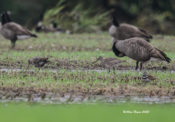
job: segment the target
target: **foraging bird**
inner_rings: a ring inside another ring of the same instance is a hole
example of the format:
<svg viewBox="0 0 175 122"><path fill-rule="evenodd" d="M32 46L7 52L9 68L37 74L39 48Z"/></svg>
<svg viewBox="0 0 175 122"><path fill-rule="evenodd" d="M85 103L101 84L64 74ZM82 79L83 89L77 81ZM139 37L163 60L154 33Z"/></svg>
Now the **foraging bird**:
<svg viewBox="0 0 175 122"><path fill-rule="evenodd" d="M156 78L151 75L148 75L147 72L144 72L142 78L143 83L144 82L148 82L156 80Z"/></svg>
<svg viewBox="0 0 175 122"><path fill-rule="evenodd" d="M96 61L92 62L95 63L99 61L102 63L100 64L110 64L110 65L114 64L118 64L124 62L124 61L119 60L115 58L104 58L101 56L99 56Z"/></svg>
<svg viewBox="0 0 175 122"><path fill-rule="evenodd" d="M58 25L54 22L52 22L52 26L46 26L42 23L44 22L39 21L41 22L38 22L37 26L35 27L35 31L38 32L46 32L44 33L53 32L57 32L64 33L67 31L63 29L62 29L56 26Z"/></svg>
<svg viewBox="0 0 175 122"><path fill-rule="evenodd" d="M117 40L121 40L128 39L134 37L139 37L143 38L147 41L150 42L150 39L152 39L152 35L148 34L145 30L139 28L133 25L127 24L119 24L119 23L116 18L117 17L113 17L113 22L111 23L113 23L109 29L109 32L112 37Z"/></svg>
<svg viewBox="0 0 175 122"><path fill-rule="evenodd" d="M45 64L49 62L48 58L44 58L36 57L35 58L29 59L28 62L29 65L32 64L36 67L40 67L39 68L44 66Z"/></svg>
<svg viewBox="0 0 175 122"><path fill-rule="evenodd" d="M142 68L142 64L147 61L148 61L152 58L157 58L159 59L167 62L170 63L171 59L162 51L150 45L150 43L149 43L142 38L136 37L132 38L123 40L116 40L113 44L113 45L112 49L116 56L118 56L119 53L121 53L135 60L136 60L136 66L135 68L137 71L138 67L140 61L140 71Z"/></svg>
<svg viewBox="0 0 175 122"><path fill-rule="evenodd" d="M13 23L10 17L7 12L4 12L1 16L2 28L1 26L0 32L5 38L10 40L12 45L11 48L14 48L15 46L16 41L22 39L27 39L33 37L37 38L36 37L38 36L32 33L31 32L20 25L14 22Z"/></svg>

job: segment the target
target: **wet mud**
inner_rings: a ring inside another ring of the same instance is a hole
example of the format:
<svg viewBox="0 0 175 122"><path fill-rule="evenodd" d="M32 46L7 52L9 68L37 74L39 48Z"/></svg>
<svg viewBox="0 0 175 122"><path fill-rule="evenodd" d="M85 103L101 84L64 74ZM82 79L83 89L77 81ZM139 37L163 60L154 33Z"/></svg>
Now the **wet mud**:
<svg viewBox="0 0 175 122"><path fill-rule="evenodd" d="M127 86L121 86L116 88L108 87L102 88L99 86L95 88L87 88L80 86L76 85L71 87L67 86L66 86L55 89L48 88L44 88L24 87L10 87L0 86L0 101L15 101L36 102L40 102L61 103L68 103L77 102L75 103L84 102L125 102L129 101L136 102L140 102L153 103L151 102L160 103L175 102L175 87L170 89L164 89L158 88L148 89L141 87L136 88Z"/></svg>
<svg viewBox="0 0 175 122"><path fill-rule="evenodd" d="M48 63L42 67L39 68L46 69L50 69L57 70L61 69L76 70L83 70L81 69L88 70L107 70L111 71L116 70L135 70L135 65L133 66L127 62L127 61L116 58L101 58L99 57L93 61L85 60L80 60L62 59L53 59L49 60L49 63ZM26 64L25 62L21 61L13 62L1 61L0 64L0 69L30 69L34 67L33 65ZM174 71L175 69L175 68L169 65L155 66L150 65L146 65L145 67L144 65L144 69L148 70L169 71Z"/></svg>
<svg viewBox="0 0 175 122"><path fill-rule="evenodd" d="M117 81L111 77L111 84L104 85L98 84L92 87L90 83L88 87L77 84L73 85L60 85L55 88L50 87L46 87L40 88L36 86L32 87L25 86L25 83L23 86L13 85L9 85L5 86L2 84L0 84L0 101L13 101L40 102L62 103L67 102L89 102L93 101L112 102L125 101L146 102L175 102L175 87L168 88L158 87L156 83L151 85L153 87L145 87L145 84L140 82L135 86L123 85L119 85L116 87L112 86L114 85L112 81ZM116 70L120 70L125 71L134 70L134 66L125 65L128 63L127 62L116 58L106 58L100 57L93 61L83 61L63 59L60 60L56 59L52 60L41 69L49 69L54 72L57 72L58 70L65 69L71 70L72 72L77 70L88 71L88 70L101 72L105 71L106 72L110 72ZM26 72L35 74L36 72L32 66L27 69L28 65L21 61L15 63L1 62L0 67L1 72ZM150 70L156 70L167 71L172 70L168 67L154 67L148 66L147 69ZM138 80L142 80L142 77L123 77L122 81L129 82L130 79L136 81ZM99 77L103 83L104 78ZM58 76L63 79L62 75ZM174 82L171 84L174 85ZM83 77L84 79L87 77Z"/></svg>

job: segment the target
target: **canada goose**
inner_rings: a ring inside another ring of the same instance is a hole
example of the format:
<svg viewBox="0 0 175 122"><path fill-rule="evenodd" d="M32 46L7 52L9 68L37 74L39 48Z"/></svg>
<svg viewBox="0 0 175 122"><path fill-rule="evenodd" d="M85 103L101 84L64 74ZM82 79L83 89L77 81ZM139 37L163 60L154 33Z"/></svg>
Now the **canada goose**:
<svg viewBox="0 0 175 122"><path fill-rule="evenodd" d="M67 31L61 28L59 28L55 22L51 22L53 23L49 26L45 26L42 21L39 21L36 27L35 26L35 31L38 32L42 32L49 33L50 32L55 33L59 32L57 33L65 33L66 32L67 34Z"/></svg>
<svg viewBox="0 0 175 122"><path fill-rule="evenodd" d="M109 32L112 37L118 40L122 40L127 39L134 37L139 37L143 38L147 41L148 41L149 43L150 39L152 39L152 36L149 34L144 30L137 27L133 25L127 24L119 24L116 18L114 16L113 19L113 23L109 29Z"/></svg>
<svg viewBox="0 0 175 122"><path fill-rule="evenodd" d="M11 47L14 48L15 46L16 41L22 39L26 39L32 37L37 37L36 35L32 33L28 30L24 28L20 25L14 22L12 22L7 12L4 12L1 16L2 26L0 30L1 33L5 38L10 40L12 45Z"/></svg>
<svg viewBox="0 0 175 122"><path fill-rule="evenodd" d="M47 63L49 62L48 58L34 57L36 58L29 59L28 61L28 65L32 64L36 67L42 67Z"/></svg>
<svg viewBox="0 0 175 122"><path fill-rule="evenodd" d="M160 59L169 63L171 60L164 52L152 46L146 41L142 38L136 37L132 38L123 40L118 40L113 43L113 45L112 49L116 56L118 56L119 51L120 52L129 57L137 61L136 64L136 68L135 68L137 71L138 67L140 61L140 71L142 68L142 64L145 62L150 60L150 58L156 58Z"/></svg>

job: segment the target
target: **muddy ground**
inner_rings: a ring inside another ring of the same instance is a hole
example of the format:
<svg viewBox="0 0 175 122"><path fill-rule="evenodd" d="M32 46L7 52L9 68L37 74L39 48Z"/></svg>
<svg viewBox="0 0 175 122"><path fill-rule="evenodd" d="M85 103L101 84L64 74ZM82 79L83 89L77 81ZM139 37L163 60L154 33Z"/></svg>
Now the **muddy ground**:
<svg viewBox="0 0 175 122"><path fill-rule="evenodd" d="M174 75L175 67L174 59L175 55L174 51L175 37L173 36L154 36L154 38L151 42L152 45L166 52L168 56L172 59L172 62L169 64L155 60L153 60L144 65L144 68L148 73L150 80L148 83L143 81L142 74L143 76L143 71L139 72L140 71L135 72L135 61L126 57L122 58L119 58L114 55L111 49L112 44L112 40L108 33L94 34L75 34L71 35L61 34L48 34L38 34L40 38L23 41L18 41L14 50L9 49L10 45L10 41L0 38L1 42L0 49L0 100L19 100L30 101L45 100L67 102L77 101L80 102L91 100L109 100L116 101L121 98L143 97L156 98L168 97L167 99L175 100L175 79ZM49 58L49 62L40 68L37 68L33 65L28 65L28 60L37 56ZM67 73L59 73L63 70L71 72L76 72L75 74ZM55 72L55 74L47 73L48 70ZM82 74L76 71L84 72L87 71L91 73L82 73ZM39 74L37 73L41 70L44 71ZM126 75L124 71L129 72ZM115 74L115 72L119 72L119 74ZM133 71L136 74L132 75ZM97 75L94 71L98 72ZM33 84L39 84L37 85L31 85Z"/></svg>
<svg viewBox="0 0 175 122"><path fill-rule="evenodd" d="M86 60L80 61L80 60L62 59L55 59L49 60L51 61L44 66L40 68L45 69L50 69L57 70L61 69L74 70L83 70L81 69L88 70L110 70L108 71L117 70L133 70L135 69L135 65L132 64L132 65L128 62L124 60L121 60L117 58L107 58L101 59L99 60L98 58L93 61ZM23 61L12 62L2 61L0 63L0 69L30 69L35 66L33 65L29 65L28 63L24 63ZM150 63L144 65L144 69L148 70L152 70L169 71L173 71L175 70L175 66L173 65L174 66L167 64L163 64L160 62L153 61L151 65ZM155 64L159 63L161 65L152 65L153 63ZM133 62L134 64L134 61Z"/></svg>
<svg viewBox="0 0 175 122"><path fill-rule="evenodd" d="M41 101L62 102L80 102L97 101L102 102L107 101L111 102L120 101L122 97L126 99L122 99L125 101L129 100L135 97L139 98L143 98L145 97L150 98L150 102L152 98L156 98L161 100L162 97L165 103L168 99L169 100L173 101L175 98L175 87L174 87L170 89L164 89L155 87L151 90L146 88L142 86L136 88L136 87L125 86L121 85L118 87L114 88L109 86L105 87L101 87L100 85L97 85L96 88L87 88L80 85L68 86L59 86L61 87L56 89L50 88L44 88L24 87L12 87L14 86L8 87L3 87L1 84L0 89L0 99L3 100L9 100L24 101L37 102Z"/></svg>

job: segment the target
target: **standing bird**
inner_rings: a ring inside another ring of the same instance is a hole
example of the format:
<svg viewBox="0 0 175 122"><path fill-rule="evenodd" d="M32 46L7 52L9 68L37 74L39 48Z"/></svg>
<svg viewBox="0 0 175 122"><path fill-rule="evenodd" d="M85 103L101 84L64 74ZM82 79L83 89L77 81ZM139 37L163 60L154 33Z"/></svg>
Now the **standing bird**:
<svg viewBox="0 0 175 122"><path fill-rule="evenodd" d="M44 66L45 64L49 62L48 58L34 57L36 58L29 59L28 62L28 67L31 63L32 64L36 67L40 67L39 68Z"/></svg>
<svg viewBox="0 0 175 122"><path fill-rule="evenodd" d="M132 38L123 40L116 40L113 44L113 45L112 49L116 56L118 56L119 52L135 60L136 60L136 66L135 68L137 71L138 67L140 61L140 70L142 70L142 64L147 61L148 61L152 58L156 58L167 62L170 63L171 59L162 51L152 46L146 41L142 38L136 37Z"/></svg>
<svg viewBox="0 0 175 122"><path fill-rule="evenodd" d="M119 24L119 23L116 18L117 17L113 17L113 19L112 23L113 23L109 29L109 32L112 37L117 40L121 40L128 39L134 37L139 37L143 38L147 41L150 42L150 39L152 39L152 35L148 34L145 30L139 28L133 25L127 24Z"/></svg>
<svg viewBox="0 0 175 122"><path fill-rule="evenodd" d="M7 12L4 12L1 16L1 20L2 26L0 30L0 32L3 36L4 37L9 40L10 40L12 45L11 48L14 48L15 46L15 44L17 40L26 39L33 37L37 38L36 37L38 36L32 33L31 32L20 25L14 22L13 23L9 16Z"/></svg>

